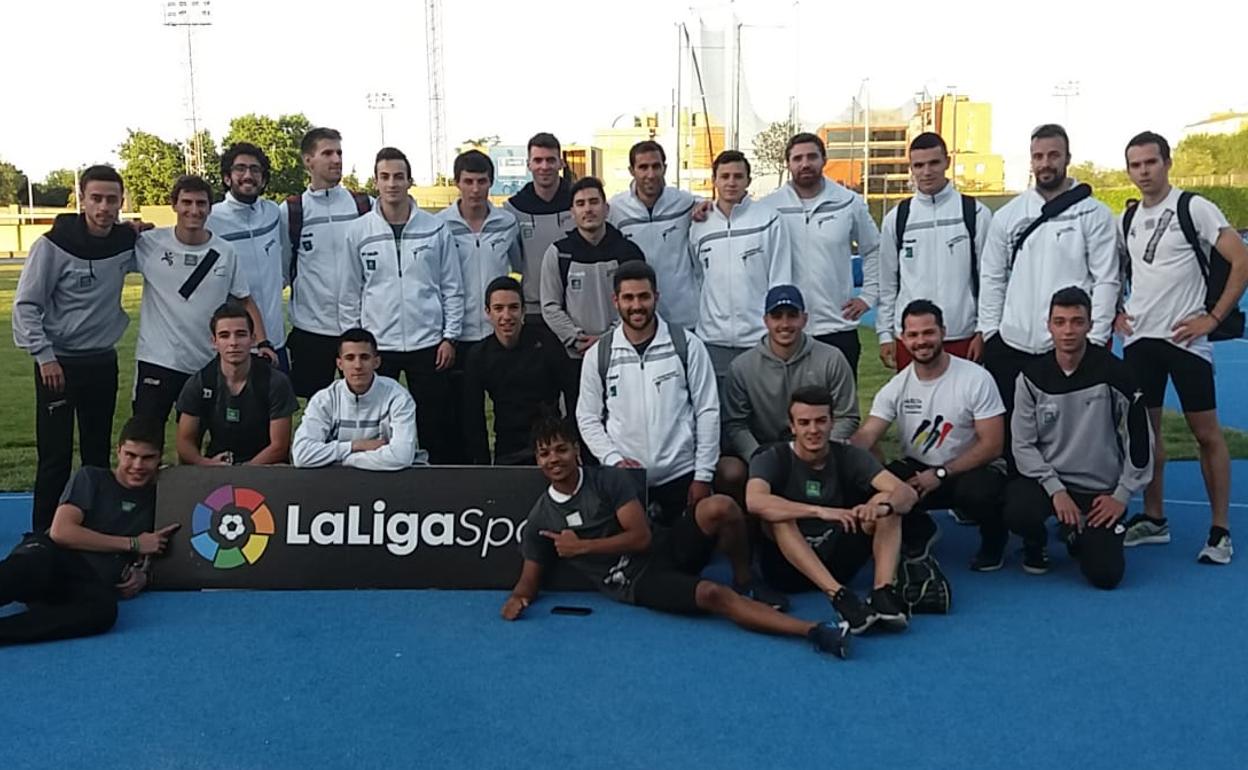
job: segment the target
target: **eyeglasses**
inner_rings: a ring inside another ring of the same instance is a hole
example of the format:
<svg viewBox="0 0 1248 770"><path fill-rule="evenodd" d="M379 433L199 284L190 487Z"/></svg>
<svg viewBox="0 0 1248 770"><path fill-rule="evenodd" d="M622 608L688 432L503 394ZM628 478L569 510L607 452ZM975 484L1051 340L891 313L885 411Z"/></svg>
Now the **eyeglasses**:
<svg viewBox="0 0 1248 770"><path fill-rule="evenodd" d="M232 173L236 173L240 174L249 172L256 175L261 175L263 172L263 168L257 164L240 164L233 164L230 169Z"/></svg>

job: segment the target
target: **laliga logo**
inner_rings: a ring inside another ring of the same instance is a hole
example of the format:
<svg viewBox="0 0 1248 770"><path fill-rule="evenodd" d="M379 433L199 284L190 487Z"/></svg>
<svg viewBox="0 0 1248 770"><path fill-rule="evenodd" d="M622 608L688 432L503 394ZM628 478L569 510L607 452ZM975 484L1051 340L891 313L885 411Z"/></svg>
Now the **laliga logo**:
<svg viewBox="0 0 1248 770"><path fill-rule="evenodd" d="M254 490L224 485L215 490L196 506L193 513L191 545L199 555L218 569L231 569L258 561L266 549L269 539L275 532L273 516L266 505L264 496Z"/></svg>

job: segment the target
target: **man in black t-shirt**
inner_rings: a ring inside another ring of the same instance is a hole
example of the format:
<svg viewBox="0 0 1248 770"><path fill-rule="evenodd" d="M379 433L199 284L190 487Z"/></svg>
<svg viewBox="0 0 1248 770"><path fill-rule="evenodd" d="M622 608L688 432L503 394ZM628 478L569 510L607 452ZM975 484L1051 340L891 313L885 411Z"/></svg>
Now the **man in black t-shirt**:
<svg viewBox="0 0 1248 770"><path fill-rule="evenodd" d="M181 463L194 465L271 464L288 463L291 443L291 418L298 407L290 381L284 373L269 366L267 361L250 354L255 342L253 321L241 305L228 301L216 310L211 319L212 344L217 355L205 368L191 376L183 387L177 402L178 419L177 448ZM208 438L208 449L201 451L205 433Z"/></svg>
<svg viewBox="0 0 1248 770"><path fill-rule="evenodd" d="M521 547L524 563L521 576L500 612L505 620L516 620L536 599L544 570L562 560L590 581L597 590L618 601L676 614L718 614L752 631L809 638L819 650L845 657L847 650L845 624L815 623L793 618L725 586L699 577L713 543L701 530L693 517L685 517L654 539L628 470L610 467L581 468L578 463L580 448L573 428L565 421L547 417L533 428L537 462L551 486L534 504L525 526Z"/></svg>
<svg viewBox="0 0 1248 770"><path fill-rule="evenodd" d="M906 611L893 586L899 560L901 530L900 515L908 513L918 500L916 492L878 463L869 453L855 447L829 441L832 428L832 398L826 388L802 387L790 397L789 418L793 444L778 444L753 456L746 492L748 510L763 521L763 537L758 553L765 581L783 591L794 592L819 587L828 597L853 634L861 633L877 622L895 631L907 627ZM870 558L874 558L874 589L865 605L846 584Z"/></svg>
<svg viewBox="0 0 1248 770"><path fill-rule="evenodd" d="M524 325L522 289L519 282L508 276L501 276L489 282L484 300L486 315L494 329L494 334L480 342L469 353L463 380L463 420L464 440L471 464L490 465L491 458L483 397L488 393L493 405L494 440L493 465L534 465L535 459L529 434L534 421L543 414L558 414L565 354L541 329Z"/></svg>
<svg viewBox="0 0 1248 770"><path fill-rule="evenodd" d="M22 601L29 608L24 612L0 618L0 646L100 634L112 628L117 615L117 597L132 598L146 586L148 557L162 553L177 523L154 532L155 480L163 446L163 423L136 416L124 425L117 450L117 470L87 466L79 469L66 488L48 531L28 534L0 564L0 606Z"/></svg>

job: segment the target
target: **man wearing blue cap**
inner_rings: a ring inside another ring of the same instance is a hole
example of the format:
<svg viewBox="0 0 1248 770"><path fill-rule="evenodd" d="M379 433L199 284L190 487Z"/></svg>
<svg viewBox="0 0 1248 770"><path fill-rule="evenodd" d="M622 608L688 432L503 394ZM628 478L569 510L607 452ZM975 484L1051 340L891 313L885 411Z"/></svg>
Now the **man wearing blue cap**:
<svg viewBox="0 0 1248 770"><path fill-rule="evenodd" d="M831 395L833 403L832 440L844 441L854 434L860 422L854 374L844 354L834 346L818 341L804 332L808 319L803 294L795 285L783 284L772 287L766 294L763 319L768 333L759 343L733 361L726 382L723 403L724 447L717 471L717 480L722 489L731 494L743 494L749 459L773 443L790 440L788 407L790 394L799 387L817 386Z"/></svg>

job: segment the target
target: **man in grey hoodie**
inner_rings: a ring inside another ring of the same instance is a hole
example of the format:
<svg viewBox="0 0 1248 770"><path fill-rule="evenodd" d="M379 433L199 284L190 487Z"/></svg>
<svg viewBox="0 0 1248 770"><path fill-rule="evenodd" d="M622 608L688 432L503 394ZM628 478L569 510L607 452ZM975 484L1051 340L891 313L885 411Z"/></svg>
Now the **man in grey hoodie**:
<svg viewBox="0 0 1248 770"><path fill-rule="evenodd" d="M768 334L759 343L733 360L726 384L723 405L724 446L717 470L718 486L726 494L743 494L748 475L747 463L756 453L774 443L790 439L788 411L790 394L800 387L815 386L826 388L833 398L833 419L832 440L844 442L856 431L860 420L854 374L844 354L834 346L819 341L803 332L808 319L802 292L794 285L776 285L767 292L764 305L764 320Z"/></svg>
<svg viewBox="0 0 1248 770"><path fill-rule="evenodd" d="M13 306L13 335L15 344L32 355L35 367L37 465L31 530L37 534L48 529L72 467L74 423L78 422L81 465L109 467L112 450L112 426L118 383L117 343L130 321L120 302L126 275L134 263L135 231L117 222L123 199L123 180L112 167L97 164L82 172L79 192L83 213L58 215L50 232L34 242L22 269Z"/></svg>

